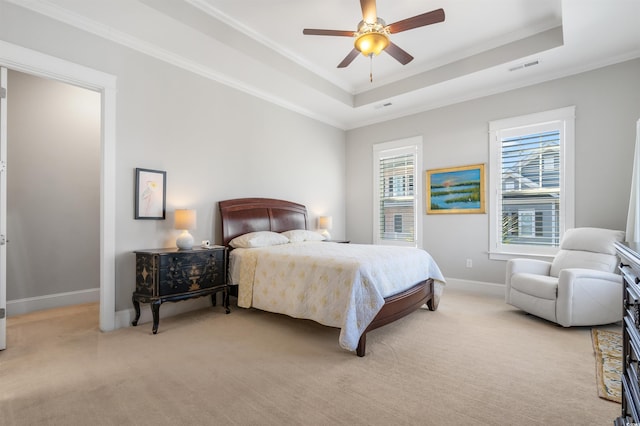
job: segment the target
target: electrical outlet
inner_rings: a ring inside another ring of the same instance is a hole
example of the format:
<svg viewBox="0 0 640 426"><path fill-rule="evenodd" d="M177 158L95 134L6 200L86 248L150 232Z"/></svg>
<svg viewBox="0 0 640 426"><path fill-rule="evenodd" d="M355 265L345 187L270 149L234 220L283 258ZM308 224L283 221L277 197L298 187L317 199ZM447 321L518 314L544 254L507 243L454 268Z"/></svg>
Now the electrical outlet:
<svg viewBox="0 0 640 426"><path fill-rule="evenodd" d="M472 259L466 259L466 267L468 268L472 268Z"/></svg>

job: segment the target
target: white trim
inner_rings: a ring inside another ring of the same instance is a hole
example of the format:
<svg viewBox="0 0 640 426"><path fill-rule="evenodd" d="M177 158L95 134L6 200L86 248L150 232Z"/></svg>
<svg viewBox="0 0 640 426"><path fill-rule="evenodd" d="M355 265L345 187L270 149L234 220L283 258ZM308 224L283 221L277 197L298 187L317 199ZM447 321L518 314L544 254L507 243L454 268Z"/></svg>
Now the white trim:
<svg viewBox="0 0 640 426"><path fill-rule="evenodd" d="M501 152L500 143L503 138L515 136L535 126L556 129L560 130L561 150L561 162L560 203L561 207L560 222L560 239L566 230L575 227L575 147L575 105L562 108L520 116L491 121L489 127L490 164L489 169L489 217L490 221L489 240L489 257L493 260L506 260L521 256L527 252L527 256L544 257L553 256L558 252L558 247L532 247L521 245L514 245L507 247L501 244L500 234L501 190Z"/></svg>
<svg viewBox="0 0 640 426"><path fill-rule="evenodd" d="M511 259L518 258L528 258L546 261L550 262L556 257L552 254L536 254L520 252L512 252L508 253L498 252L489 252L490 259L495 260L500 260L507 261Z"/></svg>
<svg viewBox="0 0 640 426"><path fill-rule="evenodd" d="M72 13L57 5L45 0L34 2L25 2L13 0L7 0L10 2L87 32L129 48L196 74L284 108L344 130L344 124L338 122L330 117L325 116L269 93L245 82L231 76L225 75L211 68L162 48L156 45L91 19Z"/></svg>
<svg viewBox="0 0 640 426"><path fill-rule="evenodd" d="M342 80L338 79L332 74L325 71L324 69L320 70L312 63L283 46L266 37L265 34L256 31L225 13L215 7L206 0L183 0L187 3L195 7L208 14L216 19L229 25L237 31L246 35L257 42L275 51L279 54L296 63L311 72L319 75L326 80L352 95L354 94L353 88Z"/></svg>
<svg viewBox="0 0 640 426"><path fill-rule="evenodd" d="M447 288L450 288L454 290L460 290L473 293L496 297L504 298L505 294L505 285L501 284L484 282L469 280L450 278L446 278L446 283L442 297L446 297Z"/></svg>
<svg viewBox="0 0 640 426"><path fill-rule="evenodd" d="M7 156L7 120L8 116L7 109L7 98L6 91L8 88L8 69L5 67L0 67L0 87L6 94L0 100L0 159L5 165L8 159ZM0 172L0 233L6 240L7 230L7 174L5 169ZM0 246L0 309L6 309L6 304L7 276L6 272L7 258L7 248L4 242ZM0 319L0 350L6 349L6 315L2 315Z"/></svg>
<svg viewBox="0 0 640 426"><path fill-rule="evenodd" d="M94 302L100 301L100 288L84 290L53 294L35 297L12 300L7 302L7 317L25 314L36 311Z"/></svg>
<svg viewBox="0 0 640 426"><path fill-rule="evenodd" d="M116 160L116 77L112 75L2 41L0 41L0 64L14 70L60 81L100 92L102 96L101 159L100 249L100 330L105 331L115 330L115 232Z"/></svg>
<svg viewBox="0 0 640 426"><path fill-rule="evenodd" d="M414 173L414 202L415 214L414 219L415 241L411 246L422 248L423 237L422 232L422 172L423 150L423 139L421 135L408 138L375 144L374 143L372 156L373 164L373 237L374 244L383 244L404 245L400 242L396 241L388 241L380 239L380 225L379 221L380 213L380 184L379 180L380 156L380 152L389 153L395 150L400 152L405 151L413 151L415 156Z"/></svg>

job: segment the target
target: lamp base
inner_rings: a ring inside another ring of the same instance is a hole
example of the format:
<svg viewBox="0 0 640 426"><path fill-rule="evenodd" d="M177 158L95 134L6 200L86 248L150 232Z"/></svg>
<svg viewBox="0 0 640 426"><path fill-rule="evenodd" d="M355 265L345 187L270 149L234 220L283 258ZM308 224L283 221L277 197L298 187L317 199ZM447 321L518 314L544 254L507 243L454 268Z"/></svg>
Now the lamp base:
<svg viewBox="0 0 640 426"><path fill-rule="evenodd" d="M331 238L331 236L328 230L327 231L326 229L321 232L322 237L323 236L324 236L326 240L330 240Z"/></svg>
<svg viewBox="0 0 640 426"><path fill-rule="evenodd" d="M177 239L176 241L176 245L178 249L183 250L189 250L193 248L194 243L194 239L192 235L187 231L189 230L184 230Z"/></svg>

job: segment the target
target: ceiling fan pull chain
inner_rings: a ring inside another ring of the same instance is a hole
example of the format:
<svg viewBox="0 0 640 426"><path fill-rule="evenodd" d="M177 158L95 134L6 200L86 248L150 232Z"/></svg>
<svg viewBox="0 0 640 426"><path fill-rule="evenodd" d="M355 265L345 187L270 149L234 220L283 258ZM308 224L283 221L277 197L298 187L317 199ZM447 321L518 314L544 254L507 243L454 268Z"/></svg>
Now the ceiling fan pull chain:
<svg viewBox="0 0 640 426"><path fill-rule="evenodd" d="M373 82L372 71L372 62L373 54L371 54L369 55L370 61L370 80L371 84Z"/></svg>

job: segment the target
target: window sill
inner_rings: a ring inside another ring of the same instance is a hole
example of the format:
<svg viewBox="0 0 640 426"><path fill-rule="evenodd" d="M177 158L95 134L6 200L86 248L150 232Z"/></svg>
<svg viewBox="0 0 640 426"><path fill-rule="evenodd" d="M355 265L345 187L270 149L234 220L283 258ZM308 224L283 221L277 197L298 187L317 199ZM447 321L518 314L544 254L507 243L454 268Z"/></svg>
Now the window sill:
<svg viewBox="0 0 640 426"><path fill-rule="evenodd" d="M555 256L554 254L540 254L521 252L522 253L508 252L489 252L489 260L495 260L506 261L517 258L528 258L547 261L552 261Z"/></svg>

